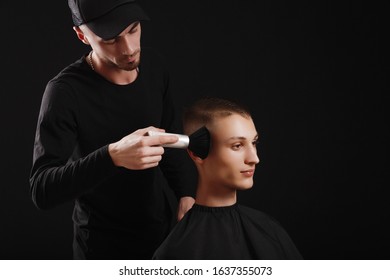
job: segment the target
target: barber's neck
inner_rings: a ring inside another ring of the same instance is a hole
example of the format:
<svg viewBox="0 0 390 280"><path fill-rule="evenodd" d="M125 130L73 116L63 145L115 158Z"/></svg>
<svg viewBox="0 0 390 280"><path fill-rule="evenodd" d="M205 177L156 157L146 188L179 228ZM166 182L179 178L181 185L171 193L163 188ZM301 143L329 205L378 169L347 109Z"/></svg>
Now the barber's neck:
<svg viewBox="0 0 390 280"><path fill-rule="evenodd" d="M96 71L107 80L115 84L120 85L127 85L132 83L137 79L138 75L138 71L136 70L127 71L118 69L115 70L117 71L109 70L108 70L104 68L100 70L102 71Z"/></svg>
<svg viewBox="0 0 390 280"><path fill-rule="evenodd" d="M92 70L99 74L107 80L114 84L121 85L127 85L133 83L137 79L139 70L138 71L138 67L134 69L130 70L125 70L118 67L117 65L105 63L96 56L92 50L86 58L86 59Z"/></svg>

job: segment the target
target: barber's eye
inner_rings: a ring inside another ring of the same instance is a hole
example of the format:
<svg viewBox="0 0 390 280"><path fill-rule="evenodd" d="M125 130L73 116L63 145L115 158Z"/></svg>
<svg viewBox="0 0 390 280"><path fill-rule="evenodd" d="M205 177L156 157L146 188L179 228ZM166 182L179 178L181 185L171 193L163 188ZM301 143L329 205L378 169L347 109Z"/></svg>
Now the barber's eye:
<svg viewBox="0 0 390 280"><path fill-rule="evenodd" d="M104 43L107 44L114 44L116 42L116 38L112 38L114 39L105 40Z"/></svg>

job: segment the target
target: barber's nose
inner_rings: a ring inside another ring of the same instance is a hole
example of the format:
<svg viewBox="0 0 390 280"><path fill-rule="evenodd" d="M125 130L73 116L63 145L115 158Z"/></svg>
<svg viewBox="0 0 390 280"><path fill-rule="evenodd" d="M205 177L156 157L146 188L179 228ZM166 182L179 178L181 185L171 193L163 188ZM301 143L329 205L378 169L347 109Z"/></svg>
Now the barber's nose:
<svg viewBox="0 0 390 280"><path fill-rule="evenodd" d="M133 38L130 37L132 36L124 36L123 38L122 45L122 54L127 55L132 55L136 52L137 48L137 46L135 43Z"/></svg>

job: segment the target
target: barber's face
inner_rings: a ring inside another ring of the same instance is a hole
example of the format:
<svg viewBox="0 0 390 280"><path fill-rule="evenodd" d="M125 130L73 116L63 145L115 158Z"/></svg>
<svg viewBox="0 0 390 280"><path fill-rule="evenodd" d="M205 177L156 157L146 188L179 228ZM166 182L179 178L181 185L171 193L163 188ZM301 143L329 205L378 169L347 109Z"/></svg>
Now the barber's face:
<svg viewBox="0 0 390 280"><path fill-rule="evenodd" d="M208 178L208 184L215 187L220 188L245 189L253 187L253 177L255 170L255 166L259 161L256 146L258 139L258 135L252 119L245 118L237 114L217 119L210 127L210 131L212 139L212 144L210 152L208 156L204 161L204 166L205 178Z"/></svg>
<svg viewBox="0 0 390 280"><path fill-rule="evenodd" d="M141 42L140 44L141 34L141 26L140 22L134 22L126 28L116 37L109 40L104 40L85 27L82 29L89 43L102 62L107 67L118 68L122 70L130 71L135 69L139 66L140 60Z"/></svg>

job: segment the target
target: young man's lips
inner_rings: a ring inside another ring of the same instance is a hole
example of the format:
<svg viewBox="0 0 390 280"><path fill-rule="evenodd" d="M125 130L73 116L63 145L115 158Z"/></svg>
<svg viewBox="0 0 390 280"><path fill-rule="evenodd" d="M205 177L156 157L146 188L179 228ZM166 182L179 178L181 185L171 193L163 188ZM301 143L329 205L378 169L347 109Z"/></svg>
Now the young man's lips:
<svg viewBox="0 0 390 280"><path fill-rule="evenodd" d="M254 171L256 171L254 169L250 169L250 170L241 171L241 172L244 176L251 177L254 175Z"/></svg>

